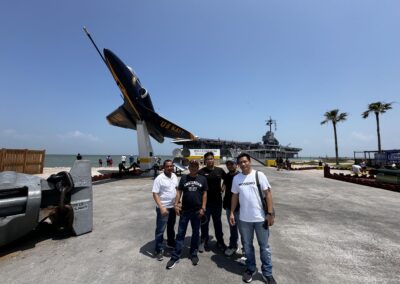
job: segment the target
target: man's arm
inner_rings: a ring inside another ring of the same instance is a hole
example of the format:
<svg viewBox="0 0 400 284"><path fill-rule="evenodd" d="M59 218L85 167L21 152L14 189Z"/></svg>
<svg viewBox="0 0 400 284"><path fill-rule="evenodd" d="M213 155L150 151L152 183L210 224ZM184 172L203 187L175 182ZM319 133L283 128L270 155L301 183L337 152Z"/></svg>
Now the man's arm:
<svg viewBox="0 0 400 284"><path fill-rule="evenodd" d="M273 208L273 204L272 193L269 187L267 190L264 190L265 197L268 210L269 211L265 212L267 220L268 220L268 225L271 226L274 224Z"/></svg>
<svg viewBox="0 0 400 284"><path fill-rule="evenodd" d="M232 226L235 225L235 220L234 213L236 209L238 202L238 194L234 193L232 193L231 204L230 219L230 223Z"/></svg>
<svg viewBox="0 0 400 284"><path fill-rule="evenodd" d="M200 210L200 214L202 217L205 213L206 206L207 200L207 191L203 191L202 194L202 208Z"/></svg>
<svg viewBox="0 0 400 284"><path fill-rule="evenodd" d="M161 215L165 216L166 215L168 214L168 210L161 204L160 198L158 193L153 192L153 198L155 201L160 210Z"/></svg>
<svg viewBox="0 0 400 284"><path fill-rule="evenodd" d="M180 216L181 210L181 208L179 204L180 202L182 192L181 190L177 190L176 196L175 203L174 207L176 215L179 216Z"/></svg>

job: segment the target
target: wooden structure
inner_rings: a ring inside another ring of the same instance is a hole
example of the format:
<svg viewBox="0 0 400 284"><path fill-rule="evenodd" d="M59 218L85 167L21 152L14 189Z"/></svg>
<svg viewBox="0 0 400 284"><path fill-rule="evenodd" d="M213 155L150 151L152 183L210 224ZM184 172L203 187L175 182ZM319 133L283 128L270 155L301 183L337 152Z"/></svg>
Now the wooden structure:
<svg viewBox="0 0 400 284"><path fill-rule="evenodd" d="M0 151L0 172L5 171L14 171L22 173L31 174L39 174L43 173L44 162L45 156L45 150L39 150L17 149L6 149L2 148Z"/></svg>

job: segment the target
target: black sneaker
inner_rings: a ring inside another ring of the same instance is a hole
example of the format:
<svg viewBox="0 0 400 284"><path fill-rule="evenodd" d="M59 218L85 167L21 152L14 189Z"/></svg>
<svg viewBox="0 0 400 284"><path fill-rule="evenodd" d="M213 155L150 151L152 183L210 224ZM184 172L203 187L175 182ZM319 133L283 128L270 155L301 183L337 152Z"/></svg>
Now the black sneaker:
<svg viewBox="0 0 400 284"><path fill-rule="evenodd" d="M253 280L252 275L253 277L256 273L256 271L250 271L249 269L245 269L247 270L243 273L242 279L244 282L249 283Z"/></svg>
<svg viewBox="0 0 400 284"><path fill-rule="evenodd" d="M276 282L273 276L271 275L272 276L268 276L262 275L262 277L267 284L276 284Z"/></svg>
<svg viewBox="0 0 400 284"><path fill-rule="evenodd" d="M227 256L231 256L239 252L239 249L235 247L230 246L225 250L224 254Z"/></svg>
<svg viewBox="0 0 400 284"><path fill-rule="evenodd" d="M191 256L191 260L193 265L196 266L198 264L199 260L199 259L197 255L193 256Z"/></svg>
<svg viewBox="0 0 400 284"><path fill-rule="evenodd" d="M162 261L164 256L163 253L163 251L159 251L161 252L156 253L156 258L158 261Z"/></svg>
<svg viewBox="0 0 400 284"><path fill-rule="evenodd" d="M228 248L227 247L224 242L217 242L217 248L223 251L224 251Z"/></svg>
<svg viewBox="0 0 400 284"><path fill-rule="evenodd" d="M179 260L171 258L168 262L166 266L166 269L172 269Z"/></svg>

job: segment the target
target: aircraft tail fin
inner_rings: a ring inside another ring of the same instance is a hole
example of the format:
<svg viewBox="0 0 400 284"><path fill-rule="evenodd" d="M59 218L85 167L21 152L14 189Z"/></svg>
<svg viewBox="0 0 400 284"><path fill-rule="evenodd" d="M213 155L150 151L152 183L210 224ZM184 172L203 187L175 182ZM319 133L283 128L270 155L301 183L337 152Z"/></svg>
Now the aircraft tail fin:
<svg viewBox="0 0 400 284"><path fill-rule="evenodd" d="M161 135L162 137L166 137L176 139L190 139L194 141L195 137L193 134L179 126L171 122L154 112L150 112L147 114L151 116L151 118L152 119L148 120L152 122L149 126L150 129L154 131L156 135ZM149 131L150 133L151 135L151 131Z"/></svg>

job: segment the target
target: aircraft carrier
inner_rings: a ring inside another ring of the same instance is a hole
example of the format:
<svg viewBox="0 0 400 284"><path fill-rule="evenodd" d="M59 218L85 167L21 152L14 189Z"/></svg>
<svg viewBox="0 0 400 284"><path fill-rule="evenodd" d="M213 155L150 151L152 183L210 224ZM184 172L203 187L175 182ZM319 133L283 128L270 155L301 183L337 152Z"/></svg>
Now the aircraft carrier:
<svg viewBox="0 0 400 284"><path fill-rule="evenodd" d="M194 140L182 139L173 140L172 142L182 147L181 151L176 151L174 154L178 152L184 157L191 157L190 149L219 149L221 159L235 157L242 152L246 152L253 158L263 163L266 160L275 159L281 156L283 159L290 158L294 158L298 157L298 153L303 149L300 148L281 145L272 130L272 126L275 126L275 132L276 130L276 121L270 118L265 122L269 129L262 138L262 142L243 142L227 140L204 138L198 138Z"/></svg>

